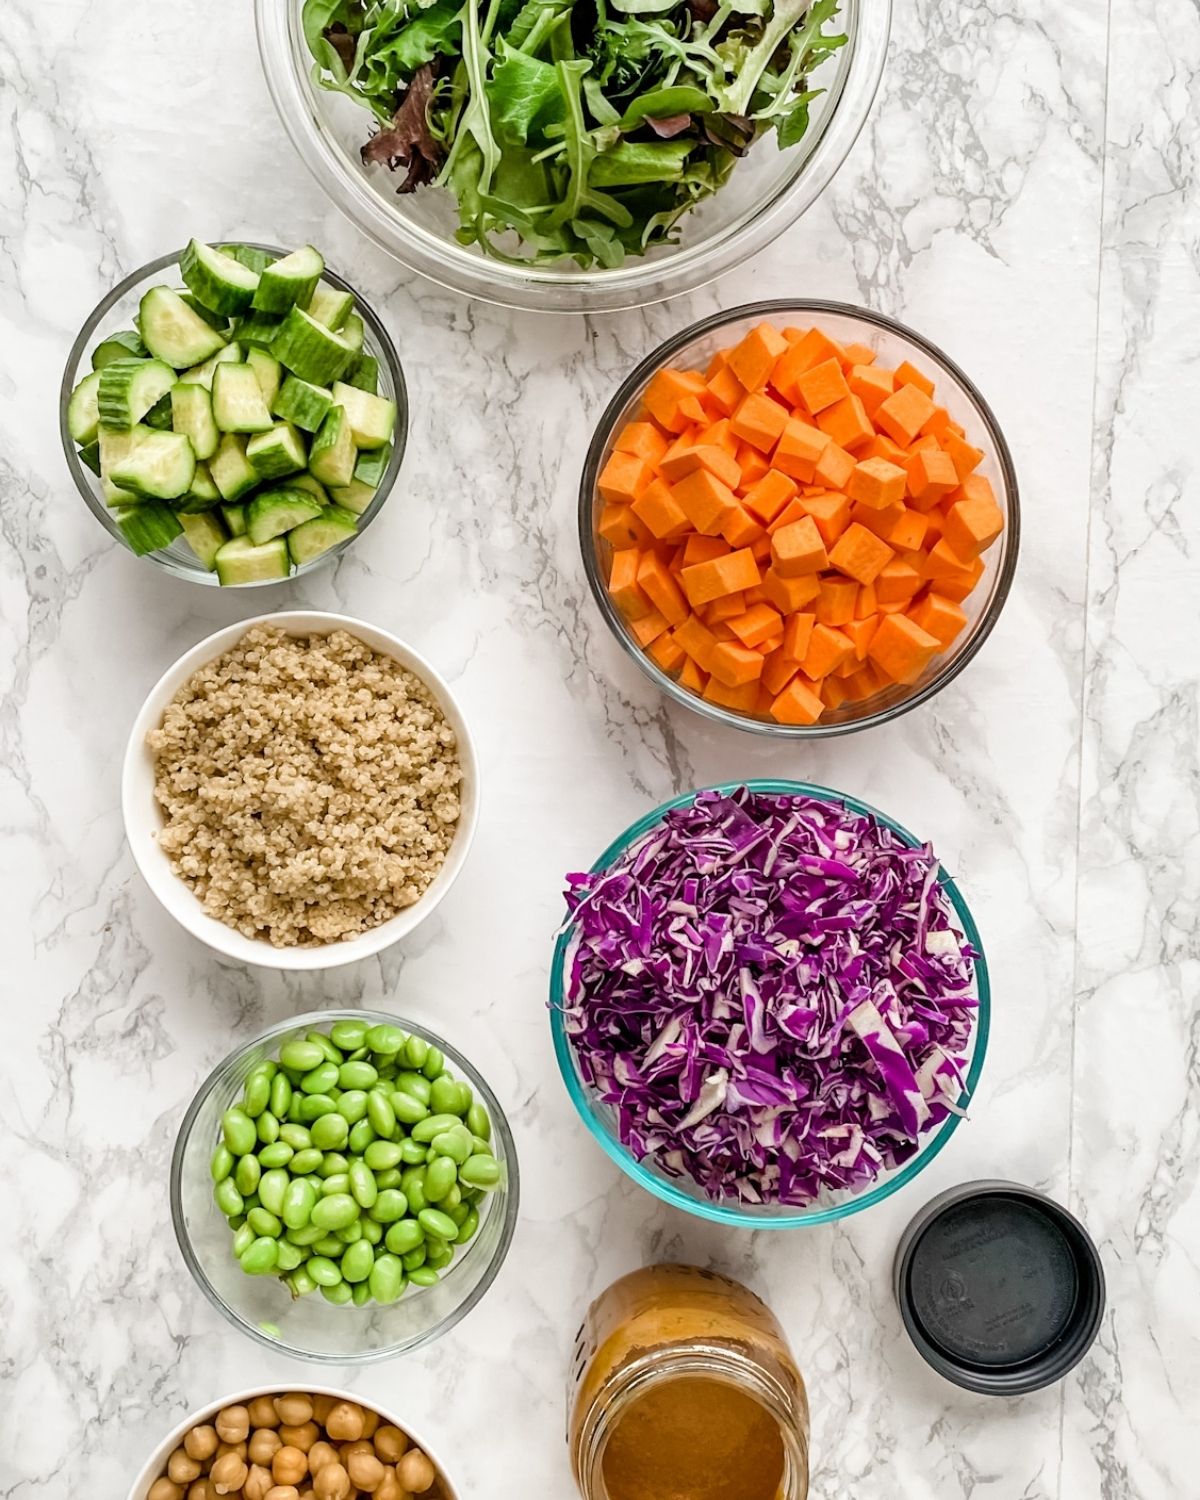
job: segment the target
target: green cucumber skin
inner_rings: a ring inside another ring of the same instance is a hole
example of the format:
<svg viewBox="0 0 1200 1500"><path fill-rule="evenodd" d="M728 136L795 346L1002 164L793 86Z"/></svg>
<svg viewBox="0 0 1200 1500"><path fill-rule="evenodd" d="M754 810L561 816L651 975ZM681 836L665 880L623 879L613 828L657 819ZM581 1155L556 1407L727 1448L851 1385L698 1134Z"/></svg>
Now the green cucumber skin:
<svg viewBox="0 0 1200 1500"><path fill-rule="evenodd" d="M122 330L107 337L92 351L91 362L93 371L99 371L106 365L120 359L137 358L148 358L148 352L138 333L132 330Z"/></svg>
<svg viewBox="0 0 1200 1500"><path fill-rule="evenodd" d="M279 422L268 431L252 437L247 445L247 458L262 482L266 482L301 471L306 467L307 457L304 442L298 430L291 423Z"/></svg>
<svg viewBox="0 0 1200 1500"><path fill-rule="evenodd" d="M282 580L289 576L291 569L287 545L281 537L255 547L246 536L235 536L231 541L223 545L216 555L215 566L220 583L224 586L233 586L250 582Z"/></svg>
<svg viewBox="0 0 1200 1500"><path fill-rule="evenodd" d="M194 480L196 460L187 435L148 429L138 440L124 458L112 467L109 476L114 484L151 500L171 500L187 494Z"/></svg>
<svg viewBox="0 0 1200 1500"><path fill-rule="evenodd" d="M175 371L168 363L154 359L130 359L110 362L101 369L98 390L98 412L100 426L126 432L134 427L157 402L168 392L175 381Z"/></svg>
<svg viewBox="0 0 1200 1500"><path fill-rule="evenodd" d="M254 297L253 304L256 310L279 315L286 314L292 306L307 307L314 293L324 270L324 259L313 246L305 246L277 261L262 273Z"/></svg>
<svg viewBox="0 0 1200 1500"><path fill-rule="evenodd" d="M246 532L246 509L245 505L229 504L223 504L219 507L225 523L233 537L244 536Z"/></svg>
<svg viewBox="0 0 1200 1500"><path fill-rule="evenodd" d="M328 486L347 486L352 480L356 454L348 419L342 407L336 406L331 409L314 439L309 456L309 469L320 482Z"/></svg>
<svg viewBox="0 0 1200 1500"><path fill-rule="evenodd" d="M101 476L102 471L101 467L99 441L97 440L83 446L79 450L77 455L81 463L97 476Z"/></svg>
<svg viewBox="0 0 1200 1500"><path fill-rule="evenodd" d="M141 419L144 424L156 430L165 431L173 430L173 406L171 392L167 391Z"/></svg>
<svg viewBox="0 0 1200 1500"><path fill-rule="evenodd" d="M325 327L299 308L293 307L285 318L272 343L271 352L285 368L313 385L330 386L354 362L355 354L336 333Z"/></svg>
<svg viewBox="0 0 1200 1500"><path fill-rule="evenodd" d="M273 353L272 345L282 325L282 320L274 316L253 311L238 321L234 331L238 341L248 346L261 348L268 353Z"/></svg>
<svg viewBox="0 0 1200 1500"><path fill-rule="evenodd" d="M302 490L290 490L284 486L255 496L248 502L246 510L247 534L256 546L290 531L298 526L322 514L322 507L313 497Z"/></svg>
<svg viewBox="0 0 1200 1500"><path fill-rule="evenodd" d="M216 248L258 274L274 263L277 258L274 254L252 246L237 244L225 244Z"/></svg>
<svg viewBox="0 0 1200 1500"><path fill-rule="evenodd" d="M131 550L139 557L169 546L183 531L180 521L168 507L155 501L146 502L116 513L116 522Z"/></svg>
<svg viewBox="0 0 1200 1500"><path fill-rule="evenodd" d="M345 382L373 395L378 393L379 362L375 356L363 354L349 375L343 377Z"/></svg>
<svg viewBox="0 0 1200 1500"><path fill-rule="evenodd" d="M179 519L185 537L201 564L209 571L214 571L217 552L229 538L229 534L219 517L210 511L197 514L179 513Z"/></svg>
<svg viewBox="0 0 1200 1500"><path fill-rule="evenodd" d="M381 484L390 466L393 450L393 445L389 442L379 449L365 450L359 453L354 470L354 480L376 489Z"/></svg>
<svg viewBox="0 0 1200 1500"><path fill-rule="evenodd" d="M229 319L226 315L215 312L209 308L189 289L175 289L183 302L213 328L224 336L229 330Z"/></svg>
<svg viewBox="0 0 1200 1500"><path fill-rule="evenodd" d="M288 549L292 562L300 568L357 535L354 517L334 506L329 506L317 517L298 526L287 534Z"/></svg>
<svg viewBox="0 0 1200 1500"><path fill-rule="evenodd" d="M139 304L138 325L141 336L151 354L179 370L190 368L206 360L226 345L226 337L209 325L170 288L156 285L146 293Z"/></svg>
<svg viewBox="0 0 1200 1500"><path fill-rule="evenodd" d="M227 318L245 311L251 304L258 285L258 273L245 266L237 259L192 238L180 258L180 273L190 292L202 305L214 314Z"/></svg>
<svg viewBox="0 0 1200 1500"><path fill-rule="evenodd" d="M274 413L305 431L315 433L333 405L332 395L327 389L315 386L294 375L289 375L283 383L273 405Z"/></svg>

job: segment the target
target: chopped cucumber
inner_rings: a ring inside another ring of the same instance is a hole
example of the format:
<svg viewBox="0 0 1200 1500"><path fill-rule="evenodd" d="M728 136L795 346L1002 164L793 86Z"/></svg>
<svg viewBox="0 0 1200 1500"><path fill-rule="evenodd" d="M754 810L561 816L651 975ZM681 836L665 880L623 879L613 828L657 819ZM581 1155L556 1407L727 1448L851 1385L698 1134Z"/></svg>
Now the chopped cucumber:
<svg viewBox="0 0 1200 1500"><path fill-rule="evenodd" d="M269 431L257 434L250 439L247 445L246 455L260 481L269 481L304 469L307 461L304 441L297 428L288 422L283 421L274 425Z"/></svg>
<svg viewBox="0 0 1200 1500"><path fill-rule="evenodd" d="M246 354L246 363L254 372L259 383L266 405L271 409L281 386L282 378L282 368L277 360L260 347L251 347Z"/></svg>
<svg viewBox="0 0 1200 1500"><path fill-rule="evenodd" d="M269 313L283 315L294 305L308 306L324 269L324 259L313 246L305 246L280 259L262 272L253 300L253 308Z"/></svg>
<svg viewBox="0 0 1200 1500"><path fill-rule="evenodd" d="M116 464L124 460L134 448L140 435L147 430L137 425L128 430L111 429L102 423L99 429L98 438L101 474L107 478Z"/></svg>
<svg viewBox="0 0 1200 1500"><path fill-rule="evenodd" d="M119 509L138 506L143 498L129 490L123 489L113 483L111 479L103 477L101 483L101 493L106 505L114 509Z"/></svg>
<svg viewBox="0 0 1200 1500"><path fill-rule="evenodd" d="M180 259L180 272L189 289L202 304L213 312L226 317L243 312L251 305L259 284L259 274L232 256L192 238Z"/></svg>
<svg viewBox="0 0 1200 1500"><path fill-rule="evenodd" d="M389 442L382 448L361 452L357 459L354 472L354 479L375 489L379 486L386 474L390 464L393 450Z"/></svg>
<svg viewBox="0 0 1200 1500"><path fill-rule="evenodd" d="M80 448L77 456L81 462L97 476L101 475L101 469L99 451L99 442L96 440Z"/></svg>
<svg viewBox="0 0 1200 1500"><path fill-rule="evenodd" d="M202 384L180 381L174 385L170 393L173 430L187 434L198 460L207 460L216 453L220 440L220 432L214 419L211 393Z"/></svg>
<svg viewBox="0 0 1200 1500"><path fill-rule="evenodd" d="M189 290L185 287L175 289L183 302L212 327L223 334L227 333L229 326L229 320L227 316L216 312L208 308Z"/></svg>
<svg viewBox="0 0 1200 1500"><path fill-rule="evenodd" d="M206 322L169 287L157 286L147 292L140 302L138 323L142 338L152 355L179 370L189 368L206 360L226 344L225 337Z"/></svg>
<svg viewBox="0 0 1200 1500"><path fill-rule="evenodd" d="M217 425L223 432L252 433L267 431L272 427L272 419L255 371L246 364L223 364L218 366L214 374L212 397L213 413Z"/></svg>
<svg viewBox="0 0 1200 1500"><path fill-rule="evenodd" d="M357 514L363 514L376 496L376 488L356 478L347 486L331 488L330 497L339 507Z"/></svg>
<svg viewBox="0 0 1200 1500"><path fill-rule="evenodd" d="M353 478L356 451L349 421L342 406L334 406L327 415L313 441L309 457L309 468L318 480L327 486L348 486Z"/></svg>
<svg viewBox="0 0 1200 1500"><path fill-rule="evenodd" d="M122 359L147 357L148 352L139 334L132 330L121 330L105 338L92 352L91 361L93 370L98 371L108 364Z"/></svg>
<svg viewBox="0 0 1200 1500"><path fill-rule="evenodd" d="M394 431L397 412L396 403L386 398L374 395L339 381L332 386L333 402L345 410L355 445L363 449L374 449L386 446L390 441Z"/></svg>
<svg viewBox="0 0 1200 1500"><path fill-rule="evenodd" d="M278 258L266 251L253 246L236 244L227 244L217 248L224 254L232 258L259 275Z"/></svg>
<svg viewBox="0 0 1200 1500"><path fill-rule="evenodd" d="M356 314L351 314L345 321L340 331L343 340L360 355L364 346L365 330L363 320Z"/></svg>
<svg viewBox="0 0 1200 1500"><path fill-rule="evenodd" d="M200 562L210 571L214 569L217 554L230 535L219 517L210 511L198 514L179 514L178 518L185 537Z"/></svg>
<svg viewBox="0 0 1200 1500"><path fill-rule="evenodd" d="M68 405L68 426L71 437L78 444L85 446L96 440L100 421L99 406L99 394L101 375L99 371L93 371L76 386L71 395Z"/></svg>
<svg viewBox="0 0 1200 1500"><path fill-rule="evenodd" d="M363 354L352 370L345 378L347 383L375 395L378 389L379 362L375 356Z"/></svg>
<svg viewBox="0 0 1200 1500"><path fill-rule="evenodd" d="M235 335L241 343L271 351L274 340L282 326L282 320L275 316L257 312L252 312L239 320L235 328Z"/></svg>
<svg viewBox="0 0 1200 1500"><path fill-rule="evenodd" d="M293 489L301 489L315 497L321 505L328 504L329 496L324 486L309 471L289 477L287 487Z"/></svg>
<svg viewBox="0 0 1200 1500"><path fill-rule="evenodd" d="M357 534L355 515L330 505L317 517L301 524L287 534L287 545L292 561L300 568L330 550L353 538Z"/></svg>
<svg viewBox="0 0 1200 1500"><path fill-rule="evenodd" d="M182 532L183 528L179 519L169 507L153 501L118 511L116 515L117 524L132 551L139 556L168 547Z"/></svg>
<svg viewBox="0 0 1200 1500"><path fill-rule="evenodd" d="M109 477L117 485L145 497L156 499L172 499L186 494L193 483L196 461L189 439L182 433L146 430L140 434L128 454L109 471Z"/></svg>
<svg viewBox="0 0 1200 1500"><path fill-rule="evenodd" d="M170 390L155 403L141 420L145 425L160 431L167 431L172 429L172 400Z"/></svg>
<svg viewBox="0 0 1200 1500"><path fill-rule="evenodd" d="M271 345L271 352L289 370L313 384L328 385L342 375L354 360L356 353L338 334L316 320L300 308L293 307L284 319Z"/></svg>
<svg viewBox="0 0 1200 1500"><path fill-rule="evenodd" d="M176 378L175 371L168 363L155 359L131 359L107 363L99 373L98 410L100 424L111 429L128 430L140 421L145 415L170 389Z"/></svg>
<svg viewBox="0 0 1200 1500"><path fill-rule="evenodd" d="M339 290L322 281L312 293L311 299L301 305L305 307L310 316L330 329L336 330L341 328L353 310L354 300L352 293Z"/></svg>
<svg viewBox="0 0 1200 1500"><path fill-rule="evenodd" d="M280 417L290 421L307 432L315 433L333 404L332 394L328 389L311 384L294 375L289 375L284 381L273 403L272 410Z"/></svg>
<svg viewBox="0 0 1200 1500"><path fill-rule="evenodd" d="M242 361L242 350L238 342L232 342L202 363L181 373L180 380L184 382L199 384L211 391L215 370L221 363L236 363Z"/></svg>
<svg viewBox="0 0 1200 1500"><path fill-rule="evenodd" d="M246 456L246 438L233 434L226 434L221 440L216 453L209 462L211 476L222 498L227 501L236 501L260 482L257 473Z"/></svg>
<svg viewBox="0 0 1200 1500"><path fill-rule="evenodd" d="M246 506L247 536L257 545L283 534L321 514L323 508L316 499L302 490L282 487L254 496Z"/></svg>
<svg viewBox="0 0 1200 1500"><path fill-rule="evenodd" d="M245 535L247 530L246 513L246 506L239 504L223 504L219 507L224 521L232 536L236 537Z"/></svg>
<svg viewBox="0 0 1200 1500"><path fill-rule="evenodd" d="M288 545L284 538L277 537L259 546L254 545L247 536L236 536L220 547L215 556L214 565L222 586L274 580L286 578L290 572Z"/></svg>
<svg viewBox="0 0 1200 1500"><path fill-rule="evenodd" d="M208 463L198 462L191 486L187 494L172 502L173 508L179 513L198 513L215 508L221 502L221 494L212 478Z"/></svg>

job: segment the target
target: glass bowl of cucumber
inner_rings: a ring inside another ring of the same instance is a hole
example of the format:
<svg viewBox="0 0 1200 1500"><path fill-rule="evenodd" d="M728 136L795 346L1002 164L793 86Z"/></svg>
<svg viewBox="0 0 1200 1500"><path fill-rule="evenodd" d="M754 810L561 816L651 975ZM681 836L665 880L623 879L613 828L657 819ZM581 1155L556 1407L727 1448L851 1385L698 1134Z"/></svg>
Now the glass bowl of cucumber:
<svg viewBox="0 0 1200 1500"><path fill-rule="evenodd" d="M213 246L196 241L143 267L114 287L89 316L70 350L60 396L60 433L68 467L83 501L112 537L176 575L201 583L246 587L283 581L334 559L370 524L390 495L402 461L408 432L407 393L398 354L380 319L349 283L331 271L311 245L295 251L243 242Z"/></svg>

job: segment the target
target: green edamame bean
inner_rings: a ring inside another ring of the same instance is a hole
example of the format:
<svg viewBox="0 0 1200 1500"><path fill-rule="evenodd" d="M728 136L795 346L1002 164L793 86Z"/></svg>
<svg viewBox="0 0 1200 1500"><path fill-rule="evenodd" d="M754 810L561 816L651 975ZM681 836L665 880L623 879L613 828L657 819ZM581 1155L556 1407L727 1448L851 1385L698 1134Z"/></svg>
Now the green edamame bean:
<svg viewBox="0 0 1200 1500"><path fill-rule="evenodd" d="M419 1070L427 1059L430 1044L423 1038L414 1035L409 1037L404 1049L404 1056L405 1060L411 1068Z"/></svg>
<svg viewBox="0 0 1200 1500"><path fill-rule="evenodd" d="M344 1061L341 1052L326 1035L319 1031L313 1030L306 1033L306 1040L320 1050L324 1059L338 1066Z"/></svg>
<svg viewBox="0 0 1200 1500"><path fill-rule="evenodd" d="M402 1263L410 1278L415 1270L424 1265L427 1253L425 1244L423 1242L401 1256Z"/></svg>
<svg viewBox="0 0 1200 1500"><path fill-rule="evenodd" d="M414 1126L411 1132L411 1138L426 1145L430 1144L436 1136L448 1132L457 1127L461 1128L461 1123L457 1116L446 1114L432 1114Z"/></svg>
<svg viewBox="0 0 1200 1500"><path fill-rule="evenodd" d="M400 1146L394 1142L376 1140L368 1145L363 1154L366 1165L374 1171L384 1170L398 1166L402 1158Z"/></svg>
<svg viewBox="0 0 1200 1500"><path fill-rule="evenodd" d="M473 1135L485 1141L490 1141L491 1135L491 1120L486 1110L480 1103L474 1102L467 1111L466 1120L467 1127Z"/></svg>
<svg viewBox="0 0 1200 1500"><path fill-rule="evenodd" d="M385 1235L385 1243L388 1250L399 1256L406 1255L424 1243L424 1231L415 1219L402 1219L389 1227Z"/></svg>
<svg viewBox="0 0 1200 1500"><path fill-rule="evenodd" d="M327 1179L332 1176L348 1173L349 1167L349 1159L344 1155L335 1151L329 1151L323 1156L321 1165L317 1174L320 1178Z"/></svg>
<svg viewBox="0 0 1200 1500"><path fill-rule="evenodd" d="M445 1070L445 1061L444 1054L436 1047L431 1045L420 1070L431 1082L439 1077Z"/></svg>
<svg viewBox="0 0 1200 1500"><path fill-rule="evenodd" d="M262 1206L258 1206L249 1210L247 1217L247 1225L253 1230L256 1237L269 1237L273 1239L278 1239L282 1231L282 1225L279 1218Z"/></svg>
<svg viewBox="0 0 1200 1500"><path fill-rule="evenodd" d="M291 1082L284 1073L278 1072L272 1081L271 1086L269 1104L270 1110L278 1117L285 1116L293 1098L293 1088Z"/></svg>
<svg viewBox="0 0 1200 1500"><path fill-rule="evenodd" d="M396 1089L411 1096L427 1107L431 1104L432 1086L429 1080L418 1072L410 1071L402 1071L397 1074L395 1081Z"/></svg>
<svg viewBox="0 0 1200 1500"><path fill-rule="evenodd" d="M401 1150L401 1160L408 1166L423 1164L427 1160L428 1149L425 1145L408 1138L400 1142Z"/></svg>
<svg viewBox="0 0 1200 1500"><path fill-rule="evenodd" d="M413 1285L420 1287L428 1287L436 1285L440 1278L438 1271L426 1265L422 1265L409 1273L409 1279Z"/></svg>
<svg viewBox="0 0 1200 1500"><path fill-rule="evenodd" d="M260 1195L256 1192L244 1197L243 1211L248 1213L251 1208L260 1206Z"/></svg>
<svg viewBox="0 0 1200 1500"><path fill-rule="evenodd" d="M281 1046L279 1060L281 1066L291 1072L303 1075L319 1065L326 1057L324 1049L311 1041L294 1039Z"/></svg>
<svg viewBox="0 0 1200 1500"><path fill-rule="evenodd" d="M290 1242L300 1247L317 1249L325 1233L319 1227L308 1224L301 1228L289 1228L285 1230L284 1238Z"/></svg>
<svg viewBox="0 0 1200 1500"><path fill-rule="evenodd" d="M373 1246L377 1245L382 1241L384 1234L384 1226L371 1218L366 1218L359 1221L362 1228L363 1239Z"/></svg>
<svg viewBox="0 0 1200 1500"><path fill-rule="evenodd" d="M464 1102L459 1084L446 1075L435 1079L431 1086L430 1104L434 1113L454 1115L461 1118L469 1106L469 1101Z"/></svg>
<svg viewBox="0 0 1200 1500"><path fill-rule="evenodd" d="M472 1206L462 1201L451 1207L444 1201L440 1206L460 1228L472 1210Z"/></svg>
<svg viewBox="0 0 1200 1500"><path fill-rule="evenodd" d="M250 1275L261 1275L268 1274L274 1270L277 1264L278 1250L277 1240L269 1237L255 1238L238 1259L243 1271Z"/></svg>
<svg viewBox="0 0 1200 1500"><path fill-rule="evenodd" d="M287 1118L288 1122L302 1123L302 1106L306 1097L298 1092L294 1094L287 1112Z"/></svg>
<svg viewBox="0 0 1200 1500"><path fill-rule="evenodd" d="M299 1267L286 1278L286 1283L296 1298L311 1295L316 1289L316 1285L305 1266Z"/></svg>
<svg viewBox="0 0 1200 1500"><path fill-rule="evenodd" d="M377 1139L376 1133L369 1119L364 1118L356 1122L351 1128L348 1139L348 1148L356 1154L362 1154L372 1142Z"/></svg>
<svg viewBox="0 0 1200 1500"><path fill-rule="evenodd" d="M386 1188L378 1192L375 1202L368 1210L370 1219L381 1224L391 1224L403 1218L409 1209L409 1203L405 1193L395 1188Z"/></svg>
<svg viewBox="0 0 1200 1500"><path fill-rule="evenodd" d="M285 1240L280 1240L278 1245L277 1262L277 1269L283 1272L288 1272L294 1270L305 1262L308 1252Z"/></svg>
<svg viewBox="0 0 1200 1500"><path fill-rule="evenodd" d="M430 1246L427 1252L426 1265L431 1268L440 1271L450 1264L454 1254L453 1244L439 1242Z"/></svg>
<svg viewBox="0 0 1200 1500"><path fill-rule="evenodd" d="M220 1182L232 1174L235 1164L235 1159L227 1146L223 1142L218 1145L213 1154L210 1163L210 1173L214 1183Z"/></svg>
<svg viewBox="0 0 1200 1500"><path fill-rule="evenodd" d="M344 1062L338 1072L338 1083L343 1090L368 1090L378 1081L378 1070L367 1061Z"/></svg>
<svg viewBox="0 0 1200 1500"><path fill-rule="evenodd" d="M280 1131L280 1122L272 1111L266 1109L257 1118L255 1122L257 1141L268 1146L278 1140Z"/></svg>
<svg viewBox="0 0 1200 1500"><path fill-rule="evenodd" d="M345 1118L336 1112L324 1114L313 1122L311 1129L313 1145L325 1151L339 1151L348 1144L349 1126Z"/></svg>
<svg viewBox="0 0 1200 1500"><path fill-rule="evenodd" d="M227 1221L231 1230L236 1231L240 1229L245 1223L245 1215L239 1215L229 1216Z"/></svg>
<svg viewBox="0 0 1200 1500"><path fill-rule="evenodd" d="M349 1165L349 1187L351 1194L363 1209L373 1208L378 1196L378 1189L374 1175L370 1167L362 1160L356 1160Z"/></svg>
<svg viewBox="0 0 1200 1500"><path fill-rule="evenodd" d="M337 1111L347 1122L348 1126L352 1126L362 1121L366 1117L367 1095L363 1090L359 1089L345 1091L337 1100Z"/></svg>
<svg viewBox="0 0 1200 1500"><path fill-rule="evenodd" d="M401 1180L401 1171L397 1168L390 1168L376 1173L376 1183L380 1191L386 1189L399 1187Z"/></svg>
<svg viewBox="0 0 1200 1500"><path fill-rule="evenodd" d="M259 1183L258 1192L259 1199L263 1207L276 1216L281 1214L285 1195L291 1179L287 1170L280 1167L263 1173Z"/></svg>
<svg viewBox="0 0 1200 1500"><path fill-rule="evenodd" d="M337 1286L342 1280L342 1273L339 1265L332 1260L324 1256L312 1256L307 1263L308 1271L318 1286Z"/></svg>
<svg viewBox="0 0 1200 1500"><path fill-rule="evenodd" d="M261 1168L266 1169L280 1168L286 1166L294 1157L293 1149L286 1142L278 1141L270 1145L265 1146L259 1151L257 1159Z"/></svg>
<svg viewBox="0 0 1200 1500"><path fill-rule="evenodd" d="M427 1166L424 1188L426 1199L433 1204L441 1203L452 1187L456 1185L458 1168L455 1162L448 1157L438 1157Z"/></svg>
<svg viewBox="0 0 1200 1500"><path fill-rule="evenodd" d="M448 1157L460 1166L466 1163L473 1151L473 1141L469 1131L464 1127L459 1127L442 1132L433 1138L431 1145L435 1153L440 1156Z"/></svg>
<svg viewBox="0 0 1200 1500"><path fill-rule="evenodd" d="M300 1088L306 1094L312 1096L326 1095L338 1085L339 1067L331 1061L324 1061L302 1077L300 1081Z"/></svg>
<svg viewBox="0 0 1200 1500"><path fill-rule="evenodd" d="M349 1246L343 1255L341 1262L342 1277L353 1285L367 1280L374 1263L374 1251L370 1243L364 1239Z"/></svg>
<svg viewBox="0 0 1200 1500"><path fill-rule="evenodd" d="M478 1212L472 1207L466 1217L458 1227L455 1237L455 1242L459 1244L465 1243L471 1239L478 1229L479 1221Z"/></svg>
<svg viewBox="0 0 1200 1500"><path fill-rule="evenodd" d="M283 1197L281 1209L281 1217L289 1229L301 1229L309 1224L318 1197L309 1183L303 1179L293 1179L288 1185Z"/></svg>
<svg viewBox="0 0 1200 1500"><path fill-rule="evenodd" d="M368 1030L367 1024L359 1020L339 1020L330 1027L330 1039L343 1053L356 1051L363 1046Z"/></svg>
<svg viewBox="0 0 1200 1500"><path fill-rule="evenodd" d="M234 1181L239 1191L245 1196L253 1193L257 1190L262 1173L262 1168L257 1156L247 1155L239 1158L234 1174Z"/></svg>
<svg viewBox="0 0 1200 1500"><path fill-rule="evenodd" d="M255 1239L255 1234L248 1223L243 1223L235 1232L233 1240L233 1253L238 1259Z"/></svg>
<svg viewBox="0 0 1200 1500"><path fill-rule="evenodd" d="M227 1217L234 1217L240 1215L244 1209L244 1200L231 1176L227 1177L217 1184L214 1191L214 1199L221 1212Z"/></svg>
<svg viewBox="0 0 1200 1500"><path fill-rule="evenodd" d="M335 1231L345 1228L358 1219L359 1207L348 1193L342 1193L319 1199L314 1206L311 1215L311 1221L323 1229Z"/></svg>
<svg viewBox="0 0 1200 1500"><path fill-rule="evenodd" d="M281 1125L279 1138L298 1152L311 1148L311 1135L308 1129L302 1124L288 1122Z"/></svg>
<svg viewBox="0 0 1200 1500"><path fill-rule="evenodd" d="M389 1097L378 1088L368 1092L367 1103L367 1117L378 1136L386 1139L394 1136L396 1125L396 1117Z"/></svg>
<svg viewBox="0 0 1200 1500"><path fill-rule="evenodd" d="M248 1076L243 1091L242 1110L249 1118L257 1118L268 1106L270 1099L272 1082L271 1078L261 1071L257 1071Z"/></svg>
<svg viewBox="0 0 1200 1500"><path fill-rule="evenodd" d="M352 1293L352 1301L355 1307L361 1307L365 1306L371 1301L370 1291L368 1282L363 1282L353 1286Z"/></svg>
<svg viewBox="0 0 1200 1500"><path fill-rule="evenodd" d="M225 1111L222 1117L222 1131L225 1144L233 1155L240 1157L253 1151L257 1138L256 1128L253 1121L239 1108L234 1107Z"/></svg>
<svg viewBox="0 0 1200 1500"><path fill-rule="evenodd" d="M406 1126L412 1126L419 1123L428 1117L429 1113L428 1107L410 1093L398 1089L391 1097L391 1105L396 1119Z"/></svg>
<svg viewBox="0 0 1200 1500"><path fill-rule="evenodd" d="M348 1245L356 1242L364 1237L362 1218L356 1218L353 1222L335 1231L335 1235L343 1245Z"/></svg>
<svg viewBox="0 0 1200 1500"><path fill-rule="evenodd" d="M425 1167L412 1167L402 1174L401 1189L407 1198L410 1211L417 1214L428 1206L424 1191Z"/></svg>
<svg viewBox="0 0 1200 1500"><path fill-rule="evenodd" d="M320 1287L320 1292L323 1298L330 1303L338 1306L345 1305L353 1300L353 1290L345 1281L340 1281L334 1285Z"/></svg>
<svg viewBox="0 0 1200 1500"><path fill-rule="evenodd" d="M470 1187L487 1190L497 1187L501 1178L501 1168L495 1158L489 1154L472 1154L462 1165L459 1170L459 1178Z"/></svg>
<svg viewBox="0 0 1200 1500"><path fill-rule="evenodd" d="M302 1123L311 1124L322 1117L336 1112L336 1101L326 1094L308 1095L297 1095L299 1116Z"/></svg>
<svg viewBox="0 0 1200 1500"><path fill-rule="evenodd" d="M394 1026L381 1024L372 1027L367 1031L364 1041L371 1051L382 1056L393 1056L404 1048L407 1040L403 1032Z"/></svg>
<svg viewBox="0 0 1200 1500"><path fill-rule="evenodd" d="M400 1260L394 1255L387 1253L376 1256L369 1277L369 1287L371 1295L376 1302L385 1305L395 1302L401 1294L405 1280L404 1268Z"/></svg>
<svg viewBox="0 0 1200 1500"><path fill-rule="evenodd" d="M322 1180L320 1191L320 1197L328 1197L339 1194L347 1194L350 1189L350 1178L348 1172L340 1172Z"/></svg>
<svg viewBox="0 0 1200 1500"><path fill-rule="evenodd" d="M450 1242L456 1237L458 1227L446 1213L434 1208L424 1208L417 1213L418 1220L428 1237Z"/></svg>
<svg viewBox="0 0 1200 1500"><path fill-rule="evenodd" d="M298 1176L306 1176L310 1173L318 1170L322 1163L324 1153L315 1147L311 1147L306 1149L298 1150L289 1165L292 1173Z"/></svg>

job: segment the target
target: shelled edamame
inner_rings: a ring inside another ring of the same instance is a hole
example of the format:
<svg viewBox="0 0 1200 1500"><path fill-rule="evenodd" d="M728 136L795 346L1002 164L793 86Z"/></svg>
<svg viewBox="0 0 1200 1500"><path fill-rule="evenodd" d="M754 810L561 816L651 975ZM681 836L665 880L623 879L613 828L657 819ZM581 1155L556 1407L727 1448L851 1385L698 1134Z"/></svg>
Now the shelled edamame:
<svg viewBox="0 0 1200 1500"><path fill-rule="evenodd" d="M260 1060L246 1075L240 1101L225 1111L211 1163L215 1203L231 1224L233 1253L247 1275L276 1275L297 1298L318 1291L333 1305L393 1304L408 1288L432 1286L478 1229L483 1199L503 1183L504 1169L491 1150L491 1119L468 1085L452 1075L439 1048L392 1025L345 1019L283 1042L276 1060Z"/></svg>

